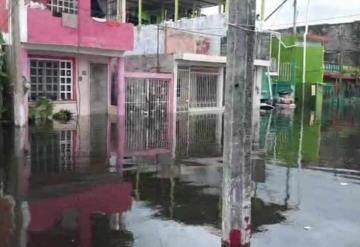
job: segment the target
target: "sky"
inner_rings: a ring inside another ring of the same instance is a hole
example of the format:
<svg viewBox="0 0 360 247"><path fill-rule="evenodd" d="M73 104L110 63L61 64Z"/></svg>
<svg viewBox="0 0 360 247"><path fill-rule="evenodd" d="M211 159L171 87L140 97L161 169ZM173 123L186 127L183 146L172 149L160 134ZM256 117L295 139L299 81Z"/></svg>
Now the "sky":
<svg viewBox="0 0 360 247"><path fill-rule="evenodd" d="M360 20L360 0L310 0L309 13L309 24L331 23L352 22L350 21ZM292 25L293 13L293 0L288 0L288 2L264 24L266 28L274 29L288 27ZM306 18L306 12L307 0L298 0L298 15L297 17L299 25L304 25ZM266 16L270 14L283 0L265 0L266 4ZM207 14L217 13L215 12L219 9L215 8L204 11ZM260 4L261 0L257 0L258 14L260 11Z"/></svg>

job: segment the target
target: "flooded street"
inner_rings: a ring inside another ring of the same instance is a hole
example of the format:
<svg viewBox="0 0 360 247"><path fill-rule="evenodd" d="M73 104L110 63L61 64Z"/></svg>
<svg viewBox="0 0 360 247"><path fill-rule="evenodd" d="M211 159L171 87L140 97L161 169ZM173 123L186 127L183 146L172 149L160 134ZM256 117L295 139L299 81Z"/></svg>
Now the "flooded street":
<svg viewBox="0 0 360 247"><path fill-rule="evenodd" d="M67 124L54 123L29 127L21 132L21 143L14 144L15 130L3 124L0 129L0 247L40 247L44 246L61 247L79 246L130 247L217 247L221 246L222 210L222 186L223 114L180 114L173 116L155 114L148 116L129 116L126 120L100 116L81 118ZM243 198L252 207L247 232L252 233L251 246L259 247L312 246L324 247L334 246L353 247L360 246L358 235L360 231L360 124L360 103L351 103L344 105L324 103L322 109L306 110L303 116L299 110L286 110L261 113L259 128L255 128L251 172L243 175L251 181L250 198ZM21 160L14 150L13 146L19 146L25 150Z"/></svg>

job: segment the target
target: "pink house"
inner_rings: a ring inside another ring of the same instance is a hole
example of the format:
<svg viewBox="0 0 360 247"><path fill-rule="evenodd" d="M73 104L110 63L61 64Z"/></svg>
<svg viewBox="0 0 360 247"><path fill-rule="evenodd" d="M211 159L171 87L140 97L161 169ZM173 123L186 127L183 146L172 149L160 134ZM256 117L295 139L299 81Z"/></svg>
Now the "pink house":
<svg viewBox="0 0 360 247"><path fill-rule="evenodd" d="M126 10L125 1L119 0L115 1L105 0L38 0L29 2L25 0L20 6L21 37L23 45L22 60L23 75L31 85L27 95L30 105L40 97L45 96L54 102L56 112L62 109L70 110L76 115L105 114L115 114L123 112L117 107L123 105L124 98L122 86L124 85L124 66L123 53L133 49L134 37L134 25L125 22L125 16Z"/></svg>
<svg viewBox="0 0 360 247"><path fill-rule="evenodd" d="M0 32L6 33L8 30L8 17L7 19L8 13L6 4L6 0L0 0Z"/></svg>
<svg viewBox="0 0 360 247"><path fill-rule="evenodd" d="M125 21L130 18L127 9L134 10L133 2L124 0L19 0L22 49L22 74L25 82L29 82L30 87L27 91L24 100L24 106L31 105L38 99L45 96L54 102L54 113L63 109L71 111L74 115L83 116L96 114L129 115L141 115L154 117L156 112L163 114L176 112L176 89L174 85L174 71L148 71L143 69L125 71L125 52L133 50L135 30L134 25ZM0 0L1 32L7 32L8 18L6 0Z"/></svg>

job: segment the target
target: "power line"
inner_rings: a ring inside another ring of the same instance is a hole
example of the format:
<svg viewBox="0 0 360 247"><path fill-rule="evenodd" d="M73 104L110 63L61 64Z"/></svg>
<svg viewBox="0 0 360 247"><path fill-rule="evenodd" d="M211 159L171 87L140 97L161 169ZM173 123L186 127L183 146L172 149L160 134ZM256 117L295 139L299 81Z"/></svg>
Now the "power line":
<svg viewBox="0 0 360 247"><path fill-rule="evenodd" d="M270 15L266 17L264 21L267 21L269 19L282 7L288 0L284 0L273 12L270 13L272 14L268 14Z"/></svg>

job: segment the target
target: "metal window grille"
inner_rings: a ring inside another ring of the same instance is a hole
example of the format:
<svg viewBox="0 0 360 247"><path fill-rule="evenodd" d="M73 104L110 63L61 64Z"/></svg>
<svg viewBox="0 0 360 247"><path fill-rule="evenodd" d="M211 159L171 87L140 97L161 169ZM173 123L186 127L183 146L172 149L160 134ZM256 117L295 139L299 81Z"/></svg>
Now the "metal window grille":
<svg viewBox="0 0 360 247"><path fill-rule="evenodd" d="M222 144L221 140L222 132L222 121L223 117L221 113L221 115L214 114L194 115L190 115L186 113L182 113L177 115L176 133L176 152L179 157L196 157L209 156L209 154L216 156L221 155L222 149Z"/></svg>
<svg viewBox="0 0 360 247"><path fill-rule="evenodd" d="M158 148L167 148L169 144L168 137L167 111L169 94L169 80L163 79L149 79L127 78L126 83L126 141L128 150L137 151L141 151Z"/></svg>
<svg viewBox="0 0 360 247"><path fill-rule="evenodd" d="M290 63L281 63L280 65L279 76L279 80L282 81L290 81L292 78L292 64Z"/></svg>
<svg viewBox="0 0 360 247"><path fill-rule="evenodd" d="M118 17L117 8L117 4L118 0L107 0L107 9L106 18L109 20L116 20Z"/></svg>
<svg viewBox="0 0 360 247"><path fill-rule="evenodd" d="M71 130L64 130L62 131L52 132L42 135L34 131L31 136L31 163L32 173L43 174L56 174L73 171L75 169L74 164L75 166L73 155L73 140L74 132Z"/></svg>
<svg viewBox="0 0 360 247"><path fill-rule="evenodd" d="M78 12L78 0L50 0L48 3L48 8L50 8L53 13L56 14L66 13L71 14L77 14Z"/></svg>
<svg viewBox="0 0 360 247"><path fill-rule="evenodd" d="M211 68L181 67L178 69L177 92L177 111L186 111L190 108L203 108L218 107L218 84L220 75L218 71Z"/></svg>
<svg viewBox="0 0 360 247"><path fill-rule="evenodd" d="M72 92L73 64L71 60L60 60L30 59L30 80L31 84L30 99L35 100L39 97L45 96L46 97L53 100L72 100Z"/></svg>
<svg viewBox="0 0 360 247"><path fill-rule="evenodd" d="M190 81L190 68L179 68L178 70L177 89L177 110L180 111L187 111L189 107L190 89L189 91Z"/></svg>
<svg viewBox="0 0 360 247"><path fill-rule="evenodd" d="M73 147L73 131L60 131L59 136L60 136L59 140L60 150L60 165L64 171L70 171L73 163L73 151L72 153Z"/></svg>

